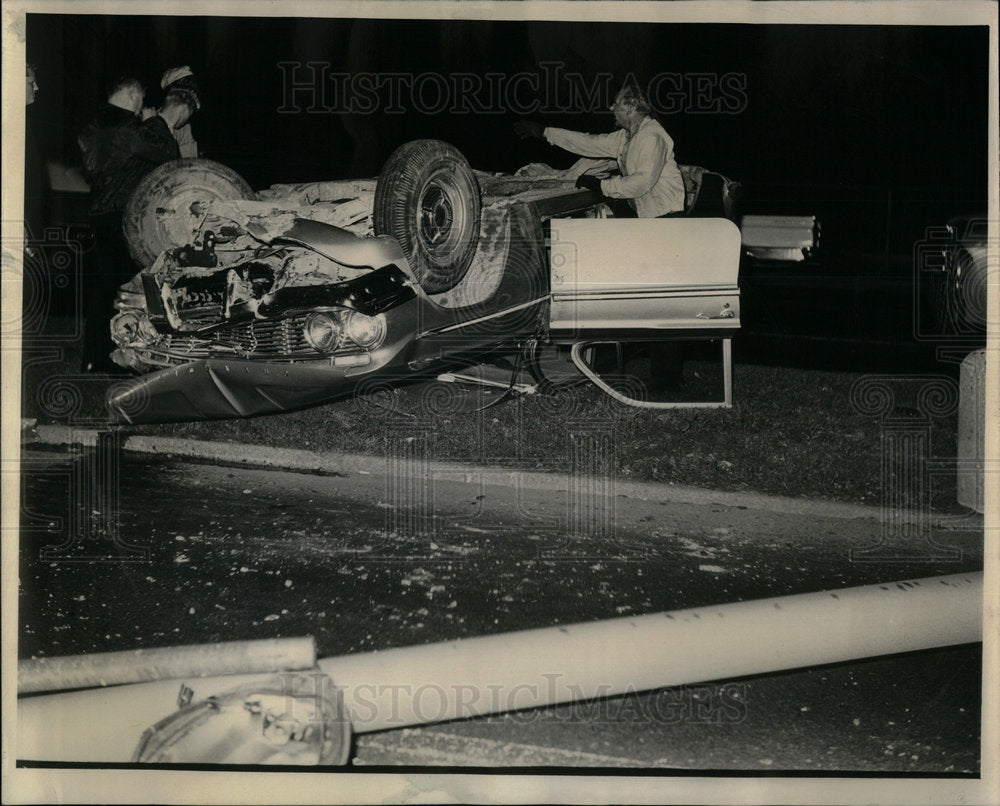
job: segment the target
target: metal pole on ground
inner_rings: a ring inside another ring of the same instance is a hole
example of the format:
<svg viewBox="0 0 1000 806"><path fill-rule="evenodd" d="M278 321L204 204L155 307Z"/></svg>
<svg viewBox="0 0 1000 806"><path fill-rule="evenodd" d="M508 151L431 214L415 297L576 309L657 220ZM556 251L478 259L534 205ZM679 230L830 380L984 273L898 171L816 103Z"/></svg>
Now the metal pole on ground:
<svg viewBox="0 0 1000 806"><path fill-rule="evenodd" d="M982 641L982 572L893 582L525 631L318 660L318 677L329 676L342 692L354 732L361 733L668 687ZM129 762L144 730L176 710L179 681L173 680L26 698L19 700L17 759L42 761ZM197 701L263 678L245 675L183 680Z"/></svg>
<svg viewBox="0 0 1000 806"><path fill-rule="evenodd" d="M100 687L166 679L309 669L317 663L313 637L254 640L202 645L190 645L49 658L26 659L19 662L17 683L19 695L48 691Z"/></svg>
<svg viewBox="0 0 1000 806"><path fill-rule="evenodd" d="M342 689L354 732L359 733L558 704L579 700L981 641L982 573L974 573L887 583L562 626L339 657L321 659L317 665Z"/></svg>

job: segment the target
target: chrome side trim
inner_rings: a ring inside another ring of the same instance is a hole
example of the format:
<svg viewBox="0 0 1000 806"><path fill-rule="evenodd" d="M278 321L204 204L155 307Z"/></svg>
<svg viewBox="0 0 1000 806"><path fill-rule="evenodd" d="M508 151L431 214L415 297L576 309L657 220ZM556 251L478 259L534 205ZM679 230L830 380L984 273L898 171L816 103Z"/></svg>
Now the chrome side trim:
<svg viewBox="0 0 1000 806"><path fill-rule="evenodd" d="M462 329L474 325L510 314L538 304L544 303L549 297L546 295L502 310L497 312L473 319L436 329L419 332L416 338L421 338L428 335L444 333Z"/></svg>

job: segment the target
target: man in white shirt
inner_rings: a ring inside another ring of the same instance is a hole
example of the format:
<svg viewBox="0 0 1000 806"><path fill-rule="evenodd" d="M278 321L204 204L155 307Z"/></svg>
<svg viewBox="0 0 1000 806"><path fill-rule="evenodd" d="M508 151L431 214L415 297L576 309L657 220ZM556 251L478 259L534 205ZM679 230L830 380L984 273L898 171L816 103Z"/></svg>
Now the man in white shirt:
<svg viewBox="0 0 1000 806"><path fill-rule="evenodd" d="M605 197L627 200L639 218L656 218L684 211L685 183L674 158L673 140L656 120L651 117L651 107L639 89L627 82L610 108L619 129L609 134L586 134L524 121L515 124L514 130L521 138L536 137L583 157L616 159L621 176L603 179L583 173L578 179L575 186L601 192ZM648 390L675 389L683 383L683 356L680 342L670 341L644 344L644 350L650 362L650 375L645 381Z"/></svg>
<svg viewBox="0 0 1000 806"><path fill-rule="evenodd" d="M542 137L552 144L581 156L595 158L614 158L622 175L602 180L586 174L578 179L577 186L599 191L608 198L626 199L639 218L652 218L683 211L685 195L684 182L674 158L673 140L651 114L651 106L637 87L626 84L618 94L611 108L618 130L605 134L590 134L543 126L532 122L515 123L515 131L521 138Z"/></svg>

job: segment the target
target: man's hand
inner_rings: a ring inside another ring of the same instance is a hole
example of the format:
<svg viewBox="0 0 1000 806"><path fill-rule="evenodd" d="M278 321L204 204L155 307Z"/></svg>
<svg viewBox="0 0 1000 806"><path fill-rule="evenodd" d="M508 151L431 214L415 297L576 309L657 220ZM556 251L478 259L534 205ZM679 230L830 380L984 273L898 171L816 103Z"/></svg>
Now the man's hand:
<svg viewBox="0 0 1000 806"><path fill-rule="evenodd" d="M583 174L576 179L575 187L578 188L601 192L601 180L595 176L587 174Z"/></svg>
<svg viewBox="0 0 1000 806"><path fill-rule="evenodd" d="M533 138L543 138L544 127L540 124L532 121L516 121L513 126L514 133L522 140Z"/></svg>
<svg viewBox="0 0 1000 806"><path fill-rule="evenodd" d="M141 119L144 121L154 116L158 113L157 109L153 107L142 107L140 114Z"/></svg>

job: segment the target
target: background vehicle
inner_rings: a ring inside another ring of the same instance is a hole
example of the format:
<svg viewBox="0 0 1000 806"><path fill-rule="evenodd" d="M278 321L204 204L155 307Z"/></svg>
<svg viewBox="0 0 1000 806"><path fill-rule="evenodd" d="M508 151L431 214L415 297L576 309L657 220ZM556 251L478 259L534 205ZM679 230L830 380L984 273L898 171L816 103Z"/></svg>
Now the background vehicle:
<svg viewBox="0 0 1000 806"><path fill-rule="evenodd" d="M970 339L984 342L987 328L987 288L989 284L987 258L988 236L988 222L985 215L963 215L952 218L945 227L932 231L917 253L917 265L921 275L918 279L924 287L923 311L928 328L934 333L948 339Z"/></svg>
<svg viewBox="0 0 1000 806"><path fill-rule="evenodd" d="M746 219L778 222L785 220L802 226L785 246L799 245L797 254L745 249L739 281L743 298L743 329L737 346L739 359L754 363L881 371L940 371L939 348L964 343L973 349L985 339L985 219L966 216L954 218L956 209L977 209L977 194L961 188L908 188L774 185L748 187L741 226L747 238ZM816 237L806 246L810 229Z"/></svg>

